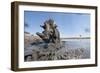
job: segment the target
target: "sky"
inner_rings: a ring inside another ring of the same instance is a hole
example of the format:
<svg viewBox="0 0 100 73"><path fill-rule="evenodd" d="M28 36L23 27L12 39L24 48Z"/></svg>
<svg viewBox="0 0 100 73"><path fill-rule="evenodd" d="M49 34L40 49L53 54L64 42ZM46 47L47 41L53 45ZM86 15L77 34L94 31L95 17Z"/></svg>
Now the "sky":
<svg viewBox="0 0 100 73"><path fill-rule="evenodd" d="M24 31L28 32L34 35L36 35L36 32L41 32L44 30L39 26L41 25L45 25L43 24L46 20L51 19L53 19L58 27L57 27L60 33L60 36L63 37L70 37L81 36L79 35L84 36L88 36L89 38L90 34L90 14L82 13L69 13L65 12L67 13L63 12L50 12L34 11L24 11L24 26L25 30Z"/></svg>

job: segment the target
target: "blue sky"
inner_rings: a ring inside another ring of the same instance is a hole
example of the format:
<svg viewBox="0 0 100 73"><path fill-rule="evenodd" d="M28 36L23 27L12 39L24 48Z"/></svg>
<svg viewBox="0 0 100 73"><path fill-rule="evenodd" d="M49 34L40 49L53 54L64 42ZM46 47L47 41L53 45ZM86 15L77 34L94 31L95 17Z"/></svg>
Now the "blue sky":
<svg viewBox="0 0 100 73"><path fill-rule="evenodd" d="M69 13L65 12L67 13L59 12L46 12L32 11L24 11L24 23L29 25L27 26L29 27L25 27L25 31L29 32L34 35L36 35L36 32L41 32L44 30L39 26L44 24L43 23L47 20L51 18L52 19L53 19L58 27L58 29L60 32L60 36L63 37L69 37L82 35L83 36L90 36L90 16L89 14L79 13Z"/></svg>

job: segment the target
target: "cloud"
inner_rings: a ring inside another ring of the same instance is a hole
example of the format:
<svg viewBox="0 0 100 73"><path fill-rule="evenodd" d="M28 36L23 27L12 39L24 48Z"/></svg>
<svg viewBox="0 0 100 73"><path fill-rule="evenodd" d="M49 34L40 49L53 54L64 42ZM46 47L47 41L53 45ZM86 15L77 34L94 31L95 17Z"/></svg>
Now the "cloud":
<svg viewBox="0 0 100 73"><path fill-rule="evenodd" d="M88 28L86 28L84 29L85 33L89 33L90 31L90 29Z"/></svg>

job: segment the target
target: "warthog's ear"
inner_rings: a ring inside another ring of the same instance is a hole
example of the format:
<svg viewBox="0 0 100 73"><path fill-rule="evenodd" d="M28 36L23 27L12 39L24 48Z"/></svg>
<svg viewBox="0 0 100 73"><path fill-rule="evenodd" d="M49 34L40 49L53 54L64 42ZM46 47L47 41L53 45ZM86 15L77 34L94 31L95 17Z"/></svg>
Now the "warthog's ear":
<svg viewBox="0 0 100 73"><path fill-rule="evenodd" d="M40 27L43 27L41 24Z"/></svg>
<svg viewBox="0 0 100 73"><path fill-rule="evenodd" d="M40 27L42 27L44 29L47 27L40 25Z"/></svg>

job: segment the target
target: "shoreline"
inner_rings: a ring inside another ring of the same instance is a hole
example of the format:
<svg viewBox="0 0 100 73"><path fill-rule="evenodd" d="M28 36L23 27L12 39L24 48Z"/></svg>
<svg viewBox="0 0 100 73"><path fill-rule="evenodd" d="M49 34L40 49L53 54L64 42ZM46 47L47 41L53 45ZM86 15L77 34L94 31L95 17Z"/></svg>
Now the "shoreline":
<svg viewBox="0 0 100 73"><path fill-rule="evenodd" d="M92 39L89 37L68 37L66 38L59 38L62 39Z"/></svg>

